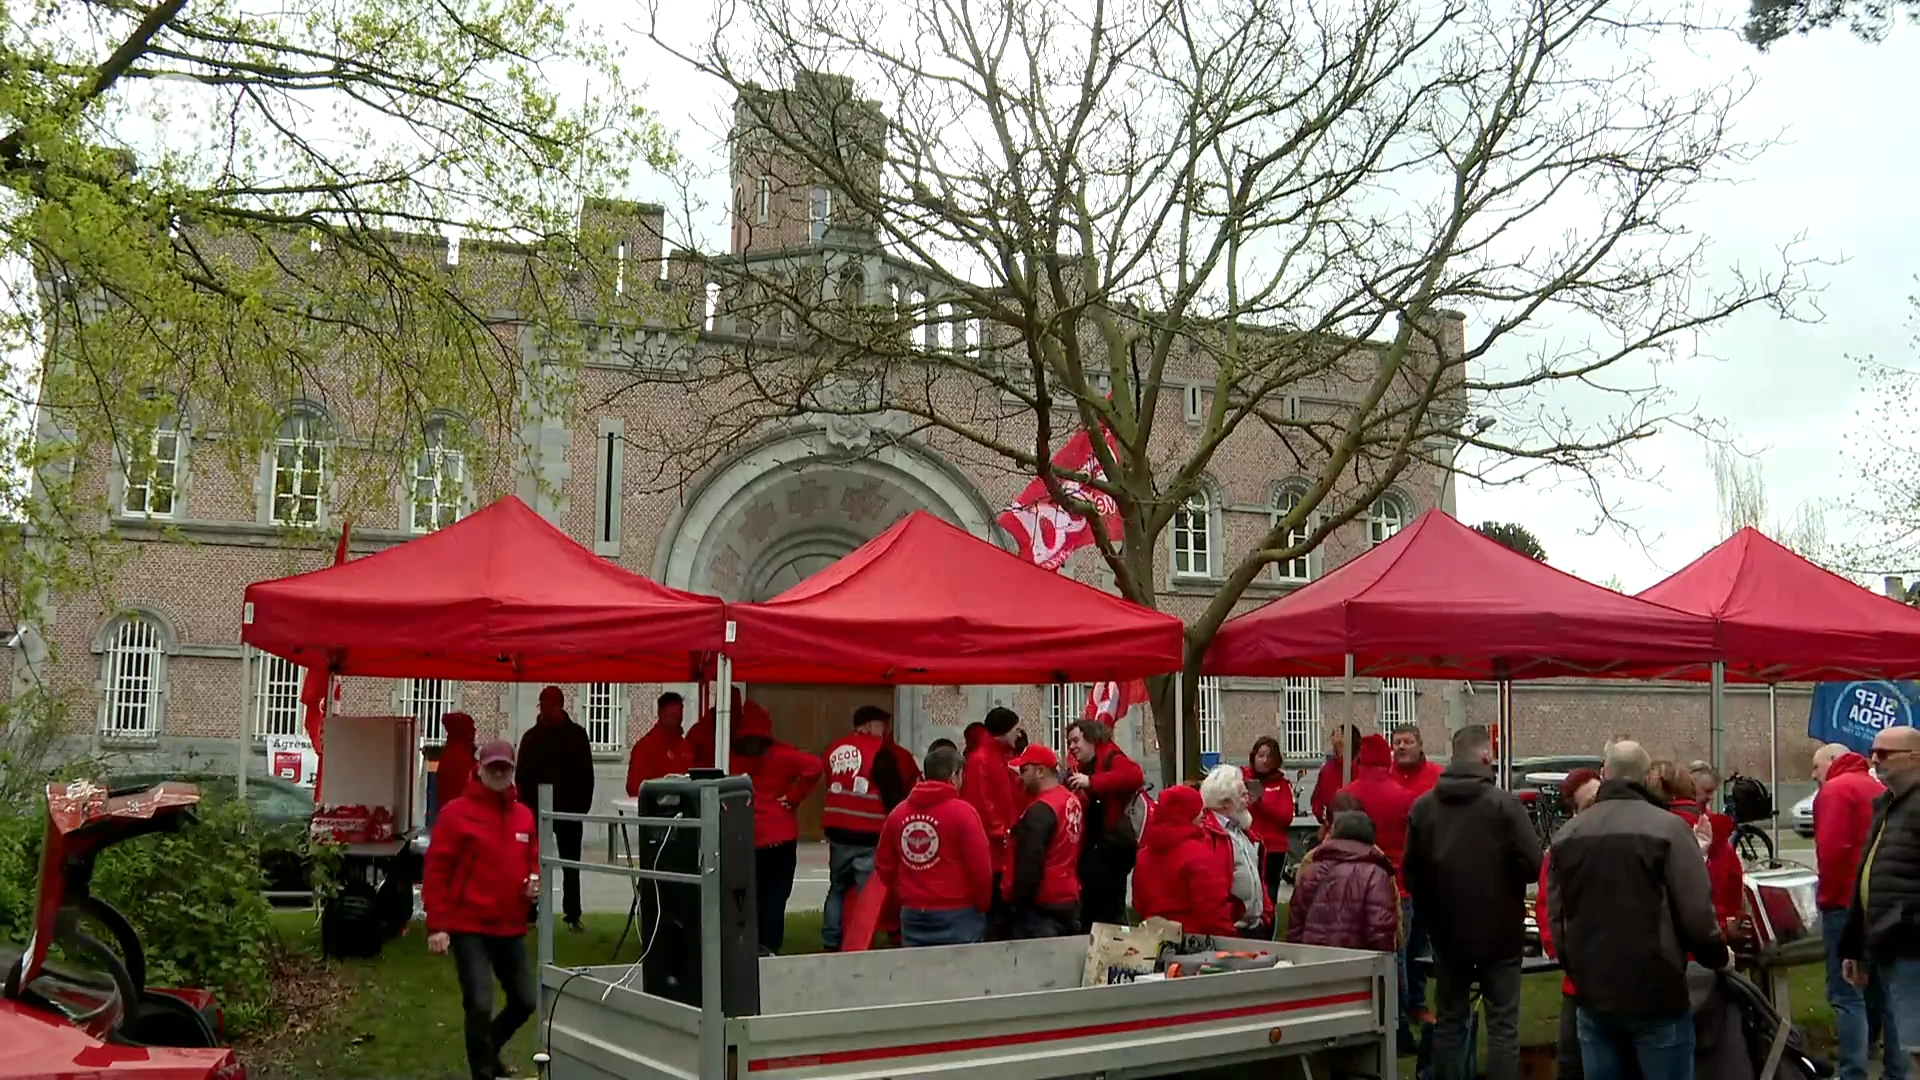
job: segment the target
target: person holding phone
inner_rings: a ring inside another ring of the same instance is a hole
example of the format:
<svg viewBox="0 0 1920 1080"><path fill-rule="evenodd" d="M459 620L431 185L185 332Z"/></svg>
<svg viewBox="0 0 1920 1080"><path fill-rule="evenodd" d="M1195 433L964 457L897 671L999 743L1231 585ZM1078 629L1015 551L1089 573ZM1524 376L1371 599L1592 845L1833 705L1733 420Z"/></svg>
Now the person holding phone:
<svg viewBox="0 0 1920 1080"><path fill-rule="evenodd" d="M466 1054L472 1080L497 1080L514 1075L501 1056L503 1048L536 1009L536 989L525 946L529 907L539 892L538 844L534 814L516 798L514 747L504 739L495 739L479 750L477 781L440 811L426 856L422 888L430 953L453 955L464 1010ZM505 992L505 1005L493 1014L495 979Z"/></svg>

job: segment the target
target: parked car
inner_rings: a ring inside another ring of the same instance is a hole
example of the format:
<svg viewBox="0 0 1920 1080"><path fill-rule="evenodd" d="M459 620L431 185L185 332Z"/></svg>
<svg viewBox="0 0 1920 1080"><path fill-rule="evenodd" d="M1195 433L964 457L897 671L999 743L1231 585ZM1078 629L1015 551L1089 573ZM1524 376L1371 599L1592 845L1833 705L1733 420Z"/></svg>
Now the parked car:
<svg viewBox="0 0 1920 1080"><path fill-rule="evenodd" d="M1538 789L1541 785L1529 780L1528 776L1536 774L1562 775L1581 768L1587 768L1599 771L1604 763L1601 757L1593 755L1563 755L1515 759L1511 767L1511 789L1520 792Z"/></svg>
<svg viewBox="0 0 1920 1080"><path fill-rule="evenodd" d="M247 803L261 832L262 868L269 893L302 893L311 890L311 865L304 848L315 806L313 791L276 777L248 776ZM168 779L194 784L209 804L233 799L237 780L229 772L178 775L142 774L114 777L107 783L114 789L149 787Z"/></svg>
<svg viewBox="0 0 1920 1080"><path fill-rule="evenodd" d="M88 892L95 859L107 847L138 836L190 827L200 794L191 784L167 783L129 791L83 781L48 788L48 820L37 883L33 925L24 946L0 945L0 1080L245 1080L245 1070L223 1043L223 1015L210 991L149 986L143 945L126 916Z"/></svg>
<svg viewBox="0 0 1920 1080"><path fill-rule="evenodd" d="M1797 835L1810 840L1814 835L1813 807L1815 796L1810 795L1794 804L1791 810L1792 827Z"/></svg>

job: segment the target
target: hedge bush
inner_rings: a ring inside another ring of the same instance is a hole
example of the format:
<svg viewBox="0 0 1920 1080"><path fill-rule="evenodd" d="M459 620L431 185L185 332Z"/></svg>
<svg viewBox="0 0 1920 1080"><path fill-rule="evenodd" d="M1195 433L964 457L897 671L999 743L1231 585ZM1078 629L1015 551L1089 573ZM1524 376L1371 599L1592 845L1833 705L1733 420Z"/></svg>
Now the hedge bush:
<svg viewBox="0 0 1920 1080"><path fill-rule="evenodd" d="M175 832L124 841L100 855L94 879L94 894L127 915L145 944L149 985L203 987L218 993L231 1033L241 1033L269 1021L272 1011L270 974L276 946L263 889L259 848L245 806L230 801L201 804L195 811L198 820ZM43 802L28 813L8 813L0 819L0 937L23 942L31 917L40 846L46 823Z"/></svg>

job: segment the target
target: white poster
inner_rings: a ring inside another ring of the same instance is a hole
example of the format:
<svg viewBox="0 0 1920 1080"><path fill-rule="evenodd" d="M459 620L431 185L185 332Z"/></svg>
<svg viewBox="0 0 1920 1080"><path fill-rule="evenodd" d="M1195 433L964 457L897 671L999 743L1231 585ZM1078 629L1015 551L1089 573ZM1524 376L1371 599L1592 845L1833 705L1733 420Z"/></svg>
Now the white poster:
<svg viewBox="0 0 1920 1080"><path fill-rule="evenodd" d="M310 789L315 784L318 767L318 758L309 739L303 735L270 735L264 740L269 773L278 778Z"/></svg>

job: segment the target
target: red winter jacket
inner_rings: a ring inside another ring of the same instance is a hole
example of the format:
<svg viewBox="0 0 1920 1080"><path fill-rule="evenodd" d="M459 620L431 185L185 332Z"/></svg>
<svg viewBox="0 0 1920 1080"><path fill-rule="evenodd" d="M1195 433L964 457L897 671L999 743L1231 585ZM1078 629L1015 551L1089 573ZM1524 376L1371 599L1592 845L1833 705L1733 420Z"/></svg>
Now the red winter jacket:
<svg viewBox="0 0 1920 1080"><path fill-rule="evenodd" d="M1343 758L1337 755L1330 758L1322 765L1310 796L1310 812L1315 819L1324 824L1331 819L1333 799L1343 786Z"/></svg>
<svg viewBox="0 0 1920 1080"><path fill-rule="evenodd" d="M436 815L464 793L476 770L474 722L468 714L455 712L446 714L443 718L445 741L441 755L435 767L435 785Z"/></svg>
<svg viewBox="0 0 1920 1080"><path fill-rule="evenodd" d="M1362 740L1355 771L1355 779L1343 790L1355 798L1374 825L1377 846L1390 861L1400 882L1400 896L1407 896L1402 870L1411 810L1416 798L1410 788L1395 779L1391 767L1391 750L1386 740L1378 735L1369 735Z"/></svg>
<svg viewBox="0 0 1920 1080"><path fill-rule="evenodd" d="M903 909L937 911L972 909L985 913L992 903L993 867L987 836L976 811L950 782L920 781L904 802L892 809L884 823L876 849L873 868Z"/></svg>
<svg viewBox="0 0 1920 1080"><path fill-rule="evenodd" d="M1550 959L1558 957L1551 938L1551 922L1547 905L1550 849L1543 853L1541 868L1535 901L1534 912L1543 954ZM1563 995L1573 996L1576 992L1572 979L1564 974L1561 987Z"/></svg>
<svg viewBox="0 0 1920 1080"><path fill-rule="evenodd" d="M1277 769L1263 777L1258 777L1250 765L1242 768L1243 778L1250 784L1257 779L1262 783L1261 797L1249 806L1253 819L1251 834L1272 854L1286 853L1290 846L1289 832L1295 813L1293 791L1282 770Z"/></svg>
<svg viewBox="0 0 1920 1080"><path fill-rule="evenodd" d="M463 796L442 809L432 830L423 874L422 895L428 933L464 933L517 937L526 933L529 909L528 880L539 872L534 813L519 802L514 788L498 793L474 782Z"/></svg>
<svg viewBox="0 0 1920 1080"><path fill-rule="evenodd" d="M1823 910L1847 910L1852 904L1856 880L1870 831L1873 814L1872 803L1885 789L1872 775L1866 758L1850 752L1834 760L1815 798L1813 814L1818 878L1817 906Z"/></svg>
<svg viewBox="0 0 1920 1080"><path fill-rule="evenodd" d="M1089 792L1081 795L1082 803L1090 807L1094 799L1099 800L1102 810L1100 821L1088 823L1088 829L1097 840L1106 837L1123 818L1134 796L1144 789L1145 783L1143 769L1110 740L1095 747L1093 761L1089 767L1075 760L1075 771L1089 776Z"/></svg>
<svg viewBox="0 0 1920 1080"><path fill-rule="evenodd" d="M681 731L678 722L656 721L655 725L635 743L631 751L626 778L626 792L631 797L637 797L642 783L688 770L693 764L692 747Z"/></svg>
<svg viewBox="0 0 1920 1080"><path fill-rule="evenodd" d="M1182 786L1166 790L1152 809L1139 852L1133 878L1132 907L1141 918L1160 917L1180 924L1187 933L1232 935L1235 930L1232 909L1232 856L1224 837L1217 836L1197 822L1203 803L1196 790Z"/></svg>
<svg viewBox="0 0 1920 1080"><path fill-rule="evenodd" d="M1392 766L1392 774L1395 780L1410 790L1416 798L1434 788L1442 772L1442 768L1438 763L1424 757L1418 763L1410 767L1401 766L1396 760Z"/></svg>
<svg viewBox="0 0 1920 1080"><path fill-rule="evenodd" d="M743 718L741 740L765 740L763 749L757 754L742 753L737 748L730 758L730 767L736 772L750 777L753 785L754 841L757 849L792 842L798 839L797 807L811 792L823 774L823 764L818 757L771 738L765 712L756 703L749 703Z"/></svg>
<svg viewBox="0 0 1920 1080"><path fill-rule="evenodd" d="M989 842L995 871L1004 874L1009 866L1010 854L1008 836L1016 816L1018 777L1007 764L1009 757L1006 745L982 728L975 730L967 748L960 795L976 811Z"/></svg>
<svg viewBox="0 0 1920 1080"><path fill-rule="evenodd" d="M1350 840L1330 839L1321 843L1302 863L1291 900L1285 938L1292 943L1392 952L1398 949L1400 904L1394 881L1394 867L1379 849Z"/></svg>
<svg viewBox="0 0 1920 1080"><path fill-rule="evenodd" d="M1738 918L1744 910L1744 875L1738 856L1727 839L1720 837L1717 830L1705 854L1715 912L1723 926L1728 920ZM1698 822L1704 811L1699 803L1689 800L1675 800L1669 804L1669 810L1684 819L1691 827Z"/></svg>

